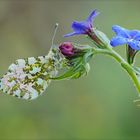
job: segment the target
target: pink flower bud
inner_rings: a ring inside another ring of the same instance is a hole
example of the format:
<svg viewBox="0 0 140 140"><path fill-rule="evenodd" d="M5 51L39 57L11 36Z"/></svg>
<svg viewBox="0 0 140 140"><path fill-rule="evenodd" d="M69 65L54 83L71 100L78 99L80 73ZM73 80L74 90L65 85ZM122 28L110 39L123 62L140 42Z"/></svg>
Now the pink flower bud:
<svg viewBox="0 0 140 140"><path fill-rule="evenodd" d="M59 48L62 54L67 57L70 57L74 55L74 47L72 43L70 42L65 42L61 44L60 44Z"/></svg>

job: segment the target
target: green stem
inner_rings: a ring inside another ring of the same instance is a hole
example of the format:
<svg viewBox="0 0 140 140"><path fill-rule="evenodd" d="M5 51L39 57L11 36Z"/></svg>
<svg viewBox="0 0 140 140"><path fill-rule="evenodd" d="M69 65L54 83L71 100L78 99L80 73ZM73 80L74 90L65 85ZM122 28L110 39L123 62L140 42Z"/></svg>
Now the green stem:
<svg viewBox="0 0 140 140"><path fill-rule="evenodd" d="M106 54L113 57L113 59L114 57L116 61L117 60L121 65L128 73L132 79L140 95L140 84L138 78L136 74L133 70L133 69L130 64L129 64L117 53L113 50L111 49L106 50L108 49L99 49L93 48L93 53L96 54Z"/></svg>

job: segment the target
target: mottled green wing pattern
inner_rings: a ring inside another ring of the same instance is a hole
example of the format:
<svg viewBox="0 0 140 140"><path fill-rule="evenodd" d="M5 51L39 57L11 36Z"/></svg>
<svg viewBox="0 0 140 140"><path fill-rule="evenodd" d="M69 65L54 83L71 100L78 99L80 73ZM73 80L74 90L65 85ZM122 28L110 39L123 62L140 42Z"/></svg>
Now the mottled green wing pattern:
<svg viewBox="0 0 140 140"><path fill-rule="evenodd" d="M36 57L30 57L26 59L19 59L14 62L16 63L11 64L8 69L8 71L0 80L0 90L7 94L12 95L19 98L26 99L35 99L45 91L51 81L49 78L52 77L56 76L58 71L57 70L57 63L59 63L51 51L47 56L41 56L34 58Z"/></svg>

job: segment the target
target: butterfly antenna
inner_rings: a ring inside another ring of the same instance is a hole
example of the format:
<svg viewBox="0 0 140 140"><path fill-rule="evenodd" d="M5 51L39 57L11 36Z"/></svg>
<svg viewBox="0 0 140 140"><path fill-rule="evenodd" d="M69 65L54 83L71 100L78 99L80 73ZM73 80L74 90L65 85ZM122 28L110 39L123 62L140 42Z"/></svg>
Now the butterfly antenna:
<svg viewBox="0 0 140 140"><path fill-rule="evenodd" d="M56 34L59 24L57 23L56 22L55 27L52 39L52 48L54 45L54 41Z"/></svg>

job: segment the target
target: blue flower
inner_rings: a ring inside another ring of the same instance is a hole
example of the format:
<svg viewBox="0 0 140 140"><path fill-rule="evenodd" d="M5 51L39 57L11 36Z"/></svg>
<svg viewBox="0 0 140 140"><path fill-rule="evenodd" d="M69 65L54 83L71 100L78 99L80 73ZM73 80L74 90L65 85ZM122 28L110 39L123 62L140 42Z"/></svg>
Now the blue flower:
<svg viewBox="0 0 140 140"><path fill-rule="evenodd" d="M92 25L94 18L100 13L96 11L98 10L94 10L85 21L77 22L79 21L74 21L72 24L72 28L74 31L74 32L64 35L64 37L68 37L76 35L84 34L88 34L92 31L93 25Z"/></svg>
<svg viewBox="0 0 140 140"><path fill-rule="evenodd" d="M117 25L114 25L112 28L112 29L116 34L116 36L112 38L110 44L114 47L121 45L127 44L128 46L135 50L140 50L140 31L138 30L129 30L124 28Z"/></svg>

